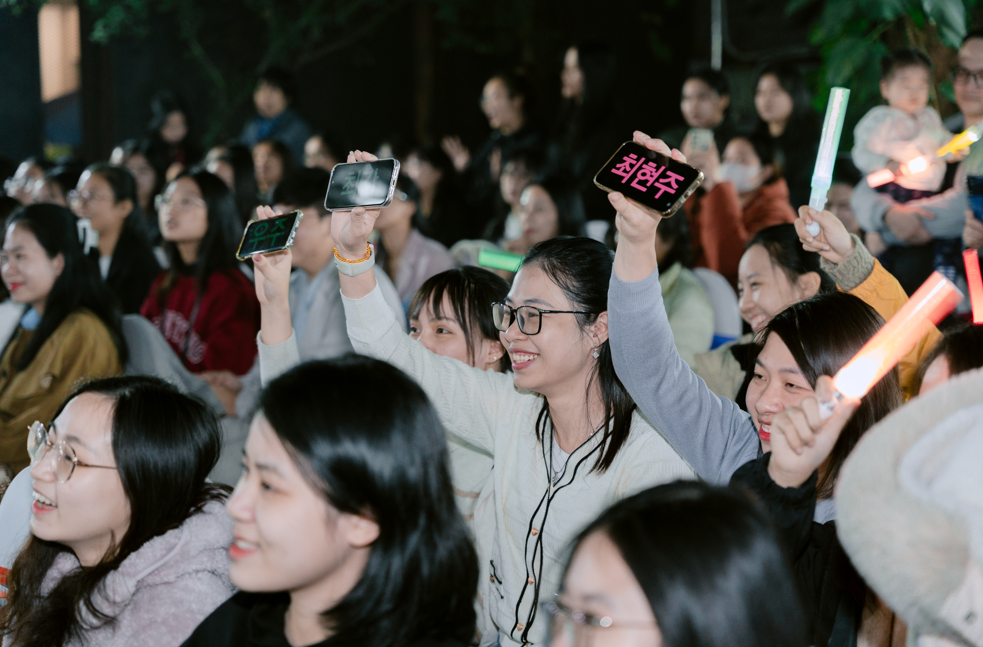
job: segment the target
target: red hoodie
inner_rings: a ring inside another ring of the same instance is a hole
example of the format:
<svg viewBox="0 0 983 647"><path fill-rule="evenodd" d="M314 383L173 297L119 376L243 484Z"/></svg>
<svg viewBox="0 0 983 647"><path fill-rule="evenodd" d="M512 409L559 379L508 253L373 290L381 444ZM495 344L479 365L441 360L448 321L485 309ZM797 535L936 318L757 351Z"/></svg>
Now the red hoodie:
<svg viewBox="0 0 983 647"><path fill-rule="evenodd" d="M243 375L252 367L257 351L256 336L259 329L259 306L253 286L245 275L237 268L212 273L208 279L189 335L189 326L198 296L193 276L180 276L167 296L165 307L161 308L157 294L166 273L162 272L154 281L140 311L163 335L187 368L194 373L205 371L228 370L237 375Z"/></svg>
<svg viewBox="0 0 983 647"><path fill-rule="evenodd" d="M723 275L736 288L738 267L746 243L760 230L773 225L795 222L796 213L789 201L788 186L783 178L756 189L749 203L742 209L739 195L731 182L720 182L710 191L697 200L689 200L685 206L697 266L707 267Z"/></svg>

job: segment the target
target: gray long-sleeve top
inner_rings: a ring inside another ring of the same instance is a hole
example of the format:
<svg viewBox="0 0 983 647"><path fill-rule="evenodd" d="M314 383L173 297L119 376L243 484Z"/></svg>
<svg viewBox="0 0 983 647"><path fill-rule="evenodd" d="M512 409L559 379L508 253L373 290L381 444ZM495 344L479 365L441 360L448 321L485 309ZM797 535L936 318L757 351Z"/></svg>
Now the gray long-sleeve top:
<svg viewBox="0 0 983 647"><path fill-rule="evenodd" d="M727 485L738 468L761 455L760 443L751 416L730 399L714 394L705 383L682 359L676 350L663 301L657 268L646 278L637 282L623 282L612 272L608 300L609 341L617 374L643 414L697 473L700 478L713 484ZM832 498L817 501L813 520L824 524L836 517Z"/></svg>

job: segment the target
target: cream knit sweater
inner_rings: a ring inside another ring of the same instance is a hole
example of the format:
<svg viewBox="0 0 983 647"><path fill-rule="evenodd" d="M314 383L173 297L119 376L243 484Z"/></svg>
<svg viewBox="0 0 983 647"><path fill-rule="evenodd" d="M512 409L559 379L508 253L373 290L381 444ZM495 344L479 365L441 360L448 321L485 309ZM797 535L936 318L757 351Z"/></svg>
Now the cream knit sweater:
<svg viewBox="0 0 983 647"><path fill-rule="evenodd" d="M478 550L489 585L484 599L493 627L481 627L484 643L494 643L496 631L503 645L543 641L548 620L538 616L538 602L551 600L558 590L571 542L577 533L614 502L650 487L678 479L695 479L695 473L658 432L636 411L629 436L608 470L600 474L590 471L601 447L599 434L574 451L555 487L549 487L550 441L545 446L536 439L535 424L543 402L539 395L515 389L511 375L483 371L432 353L403 333L377 287L363 299L344 299L349 336L357 352L390 362L417 380L433 403L448 433L494 456L493 505L478 507L475 514L475 532L492 536L479 538L478 546L490 544L490 551ZM294 336L277 346L260 345L260 360L264 383L298 363Z"/></svg>

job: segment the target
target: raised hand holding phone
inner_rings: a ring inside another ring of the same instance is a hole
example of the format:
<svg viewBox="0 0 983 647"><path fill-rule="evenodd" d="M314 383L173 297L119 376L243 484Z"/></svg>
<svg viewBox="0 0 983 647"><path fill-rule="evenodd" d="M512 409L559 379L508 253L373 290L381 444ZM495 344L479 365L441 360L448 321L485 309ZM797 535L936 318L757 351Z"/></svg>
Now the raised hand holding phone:
<svg viewBox="0 0 983 647"><path fill-rule="evenodd" d="M838 265L851 255L854 249L854 241L840 220L832 213L826 210L818 212L805 204L799 208L799 215L794 224L795 228L803 247L806 251L815 252L833 264Z"/></svg>
<svg viewBox="0 0 983 647"><path fill-rule="evenodd" d="M827 460L843 429L860 403L859 399L845 397L830 419L822 420L819 402L833 399L835 390L832 377L822 376L816 382L815 397L804 398L799 405L787 408L776 416L771 425L771 457L768 468L769 475L779 486L787 488L800 487Z"/></svg>
<svg viewBox="0 0 983 647"><path fill-rule="evenodd" d="M273 253L253 255L254 280L257 297L261 306L261 338L264 344L275 345L288 339L292 332L288 298L292 256L290 249ZM259 220L274 218L278 215L270 206L257 207L256 216Z"/></svg>

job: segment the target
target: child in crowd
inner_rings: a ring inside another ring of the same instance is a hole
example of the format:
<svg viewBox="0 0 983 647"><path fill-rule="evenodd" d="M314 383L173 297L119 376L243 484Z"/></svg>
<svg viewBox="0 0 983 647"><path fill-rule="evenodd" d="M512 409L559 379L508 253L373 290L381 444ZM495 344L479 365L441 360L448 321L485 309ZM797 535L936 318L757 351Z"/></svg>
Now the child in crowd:
<svg viewBox="0 0 983 647"><path fill-rule="evenodd" d="M930 162L925 170L916 173L898 174L894 181L881 186L877 190L887 193L900 204L938 194L946 174L946 165L930 163L935 159L935 151L952 136L942 123L938 112L928 105L932 70L931 61L923 52L909 49L896 51L882 59L881 95L889 105L875 107L862 118L854 132L853 162L864 175L886 168L897 172L901 165L923 155ZM937 239L935 243L934 266L951 280L955 280L961 246L958 239Z"/></svg>

